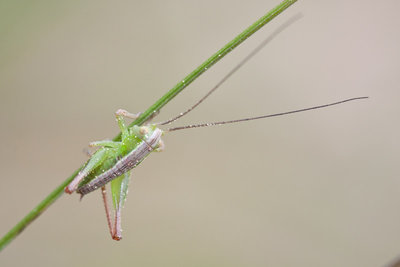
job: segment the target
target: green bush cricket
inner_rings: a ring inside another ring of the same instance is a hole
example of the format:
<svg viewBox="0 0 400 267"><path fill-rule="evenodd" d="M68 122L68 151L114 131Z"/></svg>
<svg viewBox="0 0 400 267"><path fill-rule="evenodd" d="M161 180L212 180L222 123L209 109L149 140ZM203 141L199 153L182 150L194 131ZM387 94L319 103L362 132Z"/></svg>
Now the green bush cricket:
<svg viewBox="0 0 400 267"><path fill-rule="evenodd" d="M178 130L235 123L285 115L317 109L323 108L351 101L369 98L367 97L359 97L347 99L336 102L302 109L248 118L226 121L190 125L170 128L166 130L161 130L158 126L172 123L188 113L199 105L217 89L224 82L269 42L277 33L277 32L268 38L227 74L222 80L194 105L184 112L173 118L164 122L149 124L142 126L135 125L131 127L127 127L124 117L136 119L140 114L133 114L121 109L115 113L119 127L121 131L121 141L112 141L108 140L93 142L88 145L91 147L98 147L98 149L92 156L70 184L65 188L65 192L70 194L75 191L83 196L91 192L101 188L102 195L106 212L107 221L110 233L114 240L120 240L122 237L121 222L121 211L127 195L130 176L130 170L137 166L152 152L161 152L164 148L164 144L161 138L164 133ZM112 222L110 210L107 201L106 191L105 187L108 182L111 186L111 191L114 213L114 222Z"/></svg>

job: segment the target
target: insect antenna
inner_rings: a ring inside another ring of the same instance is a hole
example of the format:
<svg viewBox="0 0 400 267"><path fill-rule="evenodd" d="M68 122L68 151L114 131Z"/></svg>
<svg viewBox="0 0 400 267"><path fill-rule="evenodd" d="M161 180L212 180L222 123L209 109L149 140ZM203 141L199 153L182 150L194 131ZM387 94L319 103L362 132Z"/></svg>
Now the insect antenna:
<svg viewBox="0 0 400 267"><path fill-rule="evenodd" d="M338 105L347 102L364 99L366 99L369 97L354 97L356 98L352 98L339 101L327 104L306 108L290 111L272 114L265 115L254 117L225 121L206 123L189 125L185 126L175 127L167 129L168 133L169 132L186 129L205 127L221 125L234 123L254 120L267 118L280 116L292 114L307 111L324 108L331 106Z"/></svg>
<svg viewBox="0 0 400 267"><path fill-rule="evenodd" d="M302 14L300 13L292 17L287 21L281 25L267 38L260 44L249 54L241 61L226 75L222 79L204 96L201 99L188 109L175 117L163 122L155 123L157 125L165 125L170 124L175 121L182 117L194 109L199 105L215 91L229 78L244 65L272 40L280 33L292 24L301 18L302 18Z"/></svg>

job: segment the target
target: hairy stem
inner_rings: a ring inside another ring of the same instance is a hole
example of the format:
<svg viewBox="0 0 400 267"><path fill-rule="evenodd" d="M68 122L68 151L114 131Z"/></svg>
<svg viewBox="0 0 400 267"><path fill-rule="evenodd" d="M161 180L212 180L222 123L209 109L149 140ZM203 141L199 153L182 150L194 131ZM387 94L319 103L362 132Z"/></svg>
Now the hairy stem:
<svg viewBox="0 0 400 267"><path fill-rule="evenodd" d="M141 125L154 114L156 114L164 106L203 73L258 30L298 0L284 0L278 5L246 29L209 58L183 79L179 82L163 96L138 117L131 125ZM59 197L64 193L64 189L73 179L79 171L81 169L78 169L32 210L18 223L0 240L0 251L17 236L49 206ZM119 140L121 134L118 134L113 140Z"/></svg>

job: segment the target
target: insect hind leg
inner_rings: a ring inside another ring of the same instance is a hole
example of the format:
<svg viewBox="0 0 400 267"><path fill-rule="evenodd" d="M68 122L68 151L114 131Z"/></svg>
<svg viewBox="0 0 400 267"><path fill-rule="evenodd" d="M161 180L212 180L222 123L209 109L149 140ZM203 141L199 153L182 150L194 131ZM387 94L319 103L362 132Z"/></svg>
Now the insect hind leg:
<svg viewBox="0 0 400 267"><path fill-rule="evenodd" d="M73 193L78 187L81 181L87 176L96 168L101 164L105 161L104 160L108 157L108 149L101 149L97 151L96 151L83 168L84 169L81 169L77 175L65 189L65 192L69 194Z"/></svg>
<svg viewBox="0 0 400 267"><path fill-rule="evenodd" d="M114 230L110 215L110 209L108 204L107 197L106 187L104 185L101 189L102 197L105 209L106 215L107 223L111 237L113 238L115 230L114 232Z"/></svg>
<svg viewBox="0 0 400 267"><path fill-rule="evenodd" d="M112 221L111 216L112 213L110 207L108 203L107 193L106 186L102 186L101 188L101 192L106 214L107 224L111 238L117 241L121 240L122 238L121 217L121 212L122 206L119 205L115 211L114 222Z"/></svg>

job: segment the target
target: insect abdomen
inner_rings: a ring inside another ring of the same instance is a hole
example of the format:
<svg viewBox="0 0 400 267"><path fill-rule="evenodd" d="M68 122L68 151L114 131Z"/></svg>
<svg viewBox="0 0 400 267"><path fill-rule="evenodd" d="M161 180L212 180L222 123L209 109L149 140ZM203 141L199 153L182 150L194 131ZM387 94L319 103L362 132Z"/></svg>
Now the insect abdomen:
<svg viewBox="0 0 400 267"><path fill-rule="evenodd" d="M77 192L83 196L101 187L117 177L120 176L135 167L151 152L156 148L161 139L162 132L160 129L156 128L153 132L150 137L146 140L142 142L133 150L121 159L117 161L115 165L106 171L97 176L93 180L77 189Z"/></svg>

